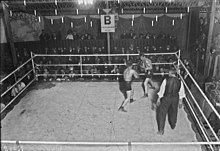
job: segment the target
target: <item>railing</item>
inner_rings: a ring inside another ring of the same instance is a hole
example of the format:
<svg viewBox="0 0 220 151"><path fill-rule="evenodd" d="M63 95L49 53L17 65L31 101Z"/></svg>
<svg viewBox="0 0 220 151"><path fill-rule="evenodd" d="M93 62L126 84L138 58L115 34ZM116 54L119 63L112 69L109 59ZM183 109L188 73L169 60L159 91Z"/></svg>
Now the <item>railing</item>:
<svg viewBox="0 0 220 151"><path fill-rule="evenodd" d="M45 150L50 151L50 150L59 151L65 150L66 151L70 151L74 150L81 151L89 150L90 151L101 150L126 151L136 151L157 150L168 150L189 151L203 151L202 147L212 145L216 146L217 150L214 151L218 151L218 148L220 144L220 142L54 142L32 141L2 141L2 145L3 149L7 150L16 148L20 148L24 150L24 151L28 150L29 151L37 151L35 150L42 151L40 150L45 151Z"/></svg>
<svg viewBox="0 0 220 151"><path fill-rule="evenodd" d="M206 96L192 76L185 66L181 60L179 60L180 65L185 71L189 79L193 81L193 83L199 91L199 92L204 99L201 100L201 97L199 100L197 97L197 100L193 94L192 95L192 90L190 90L190 85L186 83L186 79L178 72L179 75L185 87L186 91L188 95L186 98L186 104L187 104L189 109L191 112L194 119L196 123L203 135L202 136L204 137L205 141L209 142L216 141L220 142L220 139L216 132L214 131L212 126L209 122L208 119L208 115L205 114L206 111L205 110L204 104L206 101L206 105L210 108L211 108L211 111L215 113L218 118L219 121L220 119L220 115L208 98ZM215 146L209 145L210 149L214 151L215 150L216 150ZM210 130L209 134L206 128L204 124L207 124ZM179 70L179 68L178 67L174 65L177 70ZM204 101L201 103L199 102Z"/></svg>
<svg viewBox="0 0 220 151"><path fill-rule="evenodd" d="M29 59L12 72L2 79L1 80L0 82L6 85L7 85L7 87L1 94L1 103L4 103L5 106L1 109L1 114L19 97L35 80L36 77L34 77L34 69L31 65L31 63L33 59L33 57L32 57ZM18 73L21 69L23 72L24 68L28 65L30 67L28 71L19 77L17 76L19 75ZM23 83L26 85L19 90L17 86L19 86L17 85L22 83ZM13 97L11 94L11 93L12 89L15 93ZM13 90L14 89L15 89L17 90Z"/></svg>
<svg viewBox="0 0 220 151"><path fill-rule="evenodd" d="M183 147L189 146L188 150L197 150L199 145L203 145L208 146L209 150L215 151L220 143L219 139L216 133L213 129L211 124L209 123L207 115L205 113L206 111L204 107L204 102L211 110L211 111L215 113L220 121L220 116L219 114L213 105L203 92L183 63L180 58L180 51L173 53L158 53L144 54L148 56L151 55L173 55L176 57L176 61L172 62L166 64L175 66L178 72L181 66L193 82L201 95L202 95L204 99L201 106L198 99L195 98L191 91L189 86L186 81L180 73L179 74L180 77L185 86L188 96L186 99L186 102L200 130L204 138L205 142L174 142L170 143L166 142L162 143L154 142L156 143L138 142L116 142L118 143L110 142L55 142L21 141L20 144L28 147L32 150L36 149L36 147L32 148L34 144L35 145L44 146L57 145L63 148L67 148L71 150L73 146L74 147L85 146L100 146L105 148L107 146L124 146L126 150L127 148L129 151L132 145L132 151L139 148L133 148L139 146L155 147L155 145L160 146L164 149L166 146L168 147L172 146L172 150L176 146L178 146L178 151L180 146L185 146ZM22 78L17 81L9 88L5 92L1 94L1 98L8 94L12 88L13 88L28 75L31 73L34 75L25 88L21 91L2 109L1 114L30 84L39 76L43 75L36 73L37 66L80 66L80 73L76 76L92 76L96 75L103 76L114 76L121 75L121 73L111 74L102 74L104 73L96 74L83 74L83 67L88 65L99 66L112 66L117 65L122 66L126 65L124 63L108 64L109 63L103 64L84 64L82 61L82 57L87 56L93 57L98 56L109 57L119 56L124 57L128 59L133 56L138 56L138 54L116 54L82 55L58 55L30 54L33 56L23 64L17 69L1 80L2 83L7 79L16 74L16 72L27 64L30 64L32 67ZM79 64L36 64L35 59L38 57L79 57L80 59ZM2 144L6 146L6 148L8 144L10 146L15 144L15 141L9 141L1 140ZM211 134L208 134L205 127L203 122L205 122L208 126L211 131ZM164 63L156 63L155 61L154 65L164 65ZM214 138L209 137L212 135ZM55 75L54 73L49 75ZM68 73L64 75L69 75Z"/></svg>

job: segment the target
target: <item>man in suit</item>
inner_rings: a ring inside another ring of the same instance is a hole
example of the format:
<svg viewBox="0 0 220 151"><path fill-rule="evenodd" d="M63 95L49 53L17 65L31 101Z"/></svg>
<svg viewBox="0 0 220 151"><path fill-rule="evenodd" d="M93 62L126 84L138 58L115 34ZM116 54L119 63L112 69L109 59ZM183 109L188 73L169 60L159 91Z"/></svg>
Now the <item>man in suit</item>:
<svg viewBox="0 0 220 151"><path fill-rule="evenodd" d="M166 116L168 113L168 121L171 127L171 129L174 129L176 125L177 121L178 105L181 109L182 105L182 100L185 96L185 92L183 83L182 82L177 76L176 70L174 69L170 69L169 72L169 76L165 79L163 81L160 87L158 94L157 107L158 105L157 114L158 134L161 135L165 134L164 133L164 131Z"/></svg>

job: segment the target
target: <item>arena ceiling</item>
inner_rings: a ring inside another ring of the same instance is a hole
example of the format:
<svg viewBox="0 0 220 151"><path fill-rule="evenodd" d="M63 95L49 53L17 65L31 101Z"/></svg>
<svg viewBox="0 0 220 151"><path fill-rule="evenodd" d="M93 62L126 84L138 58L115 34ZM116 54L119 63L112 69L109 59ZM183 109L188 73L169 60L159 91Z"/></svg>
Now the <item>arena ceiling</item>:
<svg viewBox="0 0 220 151"><path fill-rule="evenodd" d="M37 15L63 15L65 14L72 15L76 14L76 9L81 10L81 14L97 14L97 9L101 9L100 10L108 8L112 9L115 12L120 14L123 8L123 13L129 14L132 13L132 14L139 13L143 13L143 9L146 9L145 13L164 13L167 7L168 9L168 13L185 13L188 11L188 7L193 8L200 8L204 11L209 11L209 9L213 0L9 0L4 2L8 5L9 10L13 11L13 12L17 11L31 13L37 13ZM102 10L100 13L104 13ZM55 12L56 9L56 14Z"/></svg>

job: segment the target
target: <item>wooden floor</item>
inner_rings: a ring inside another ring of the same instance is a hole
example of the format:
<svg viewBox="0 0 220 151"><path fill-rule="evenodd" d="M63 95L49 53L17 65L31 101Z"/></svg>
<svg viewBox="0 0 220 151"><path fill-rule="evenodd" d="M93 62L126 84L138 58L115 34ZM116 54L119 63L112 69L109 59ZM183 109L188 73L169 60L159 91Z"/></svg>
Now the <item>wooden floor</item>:
<svg viewBox="0 0 220 151"><path fill-rule="evenodd" d="M2 140L37 141L49 141L72 142L197 142L196 135L192 129L190 121L188 119L184 109L180 109L178 113L178 120L176 128L172 131L168 123L166 123L164 136L157 135L157 126L155 112L151 108L151 98L156 94L152 89L149 98L142 98L143 94L140 82L134 82L133 87L135 91L134 99L138 100L131 104L127 104L126 108L128 112L117 111L123 100L123 96L119 89L119 84L116 82L62 82L58 83L54 82L50 83L41 83L34 89L27 93L8 115L2 120L1 137ZM159 150L159 148L165 150L173 149L176 147L178 148L174 150L192 150L194 151L201 150L201 146L180 146L162 145L150 146L132 146L132 150ZM125 150L121 148L113 146L109 148L105 146L103 150ZM126 150L130 149L126 146ZM83 150L87 150L85 146Z"/></svg>

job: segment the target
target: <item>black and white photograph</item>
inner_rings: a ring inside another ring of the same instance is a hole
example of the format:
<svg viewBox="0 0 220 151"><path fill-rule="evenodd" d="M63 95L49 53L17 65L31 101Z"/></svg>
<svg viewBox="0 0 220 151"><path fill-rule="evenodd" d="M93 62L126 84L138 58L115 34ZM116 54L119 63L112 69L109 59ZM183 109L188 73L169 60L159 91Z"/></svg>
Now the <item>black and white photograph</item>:
<svg viewBox="0 0 220 151"><path fill-rule="evenodd" d="M220 0L0 0L0 57L1 133L1 151L220 151Z"/></svg>

